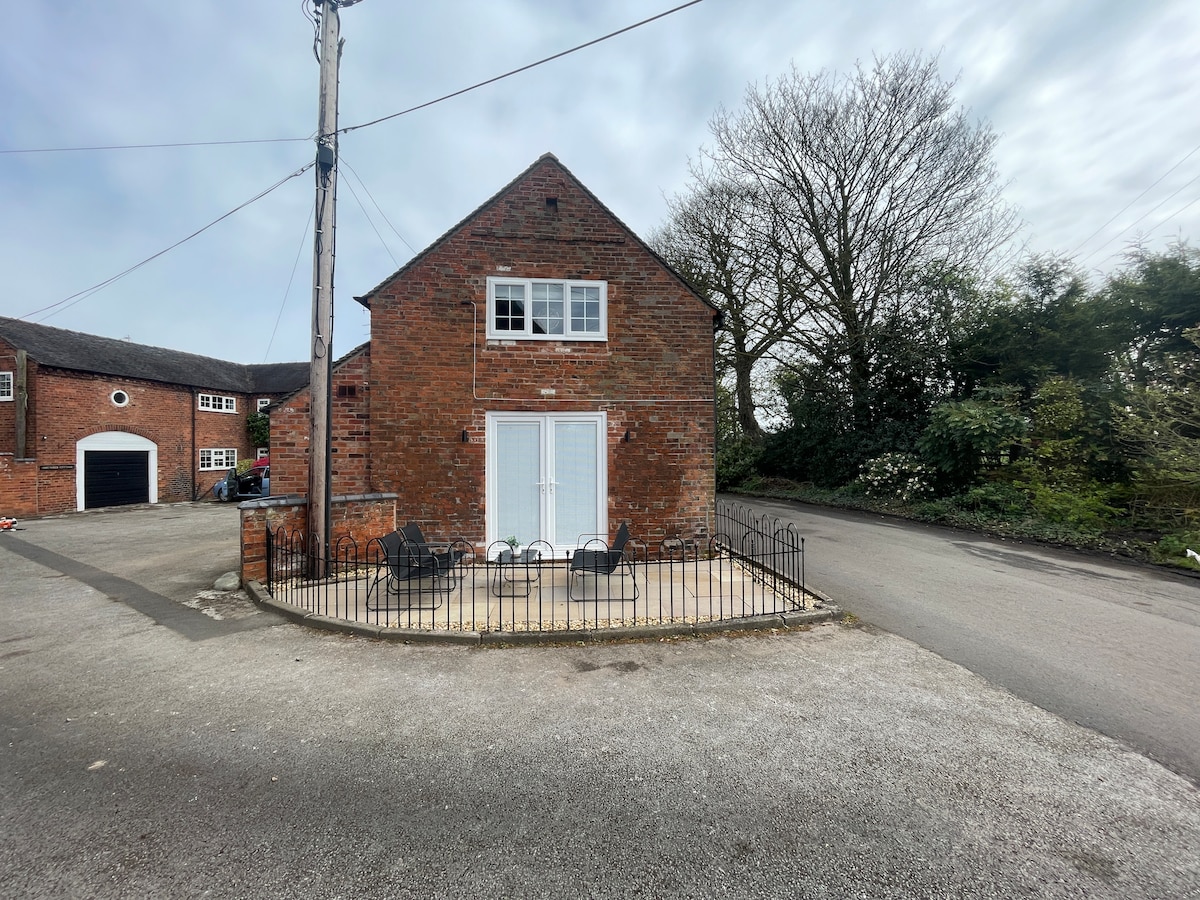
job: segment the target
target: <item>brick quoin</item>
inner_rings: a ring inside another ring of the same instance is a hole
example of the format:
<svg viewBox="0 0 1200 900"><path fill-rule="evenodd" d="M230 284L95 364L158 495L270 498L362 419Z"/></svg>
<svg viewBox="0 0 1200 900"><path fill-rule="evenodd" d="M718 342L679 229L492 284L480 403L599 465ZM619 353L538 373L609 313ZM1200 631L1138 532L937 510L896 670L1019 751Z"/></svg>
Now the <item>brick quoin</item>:
<svg viewBox="0 0 1200 900"><path fill-rule="evenodd" d="M714 323L716 313L552 156L547 155L411 262L359 300L371 310L371 342L335 365L333 422L334 448L331 493L395 492L397 522L416 521L430 534L463 538L481 547L486 537L486 415L490 412L570 413L604 411L607 415L608 515L611 534L622 520L643 540L710 535L715 497ZM486 330L488 276L606 281L608 341L488 341ZM302 390L272 409L273 489L306 494L309 396ZM356 396L337 399L340 385L358 386Z"/></svg>

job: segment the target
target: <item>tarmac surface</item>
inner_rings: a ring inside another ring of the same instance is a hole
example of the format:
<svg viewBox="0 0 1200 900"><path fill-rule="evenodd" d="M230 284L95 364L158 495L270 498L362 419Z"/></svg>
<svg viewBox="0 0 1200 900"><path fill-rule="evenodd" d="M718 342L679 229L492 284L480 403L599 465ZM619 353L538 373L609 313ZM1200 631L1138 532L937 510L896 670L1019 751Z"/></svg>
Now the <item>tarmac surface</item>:
<svg viewBox="0 0 1200 900"><path fill-rule="evenodd" d="M196 504L95 513L24 522L22 532L0 535L0 883L14 897L1019 897L1200 898L1200 793L1192 783L1119 743L1032 706L911 642L871 628L828 623L803 631L605 645L489 649L388 643L309 630L260 611L241 595L209 593L206 586L236 563L236 512L228 506Z"/></svg>

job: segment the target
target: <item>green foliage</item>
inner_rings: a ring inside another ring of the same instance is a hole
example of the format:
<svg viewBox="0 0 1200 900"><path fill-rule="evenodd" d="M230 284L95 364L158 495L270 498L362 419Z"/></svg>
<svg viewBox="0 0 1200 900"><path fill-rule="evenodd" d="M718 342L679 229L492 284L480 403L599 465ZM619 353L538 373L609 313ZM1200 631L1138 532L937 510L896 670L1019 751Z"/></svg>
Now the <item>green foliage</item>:
<svg viewBox="0 0 1200 900"><path fill-rule="evenodd" d="M270 438L270 423L269 416L263 411L248 414L246 422L247 431L252 447L268 447Z"/></svg>
<svg viewBox="0 0 1200 900"><path fill-rule="evenodd" d="M1097 533L1112 525L1115 519L1121 514L1121 510L1112 505L1113 488L1093 482L1086 482L1070 485L1059 483L1046 483L1035 477L1027 481L1015 480L1014 485L1024 489L1029 493L1033 510L1039 517L1048 522L1070 526L1078 530Z"/></svg>
<svg viewBox="0 0 1200 900"><path fill-rule="evenodd" d="M943 484L952 490L966 487L974 482L985 465L998 463L1002 454L1008 453L1025 433L1025 420L1006 404L993 401L973 399L943 403L932 409L929 422L918 443L922 456L939 472Z"/></svg>
<svg viewBox="0 0 1200 900"><path fill-rule="evenodd" d="M1200 553L1200 531L1193 530L1185 532L1163 535L1151 550L1151 558L1156 562L1175 565L1193 569L1200 570L1200 562L1187 556L1186 550L1192 549Z"/></svg>
<svg viewBox="0 0 1200 900"><path fill-rule="evenodd" d="M1118 359L1122 373L1138 385L1147 385L1164 375L1173 357L1194 352L1194 344L1187 336L1187 331L1200 325L1200 250L1177 244L1164 253L1155 255L1140 253L1134 257L1132 268L1111 279L1104 293L1107 304L1126 327L1129 336Z"/></svg>
<svg viewBox="0 0 1200 900"><path fill-rule="evenodd" d="M744 484L757 473L762 451L761 443L745 438L720 443L716 457L716 485L718 490L726 490Z"/></svg>
<svg viewBox="0 0 1200 900"><path fill-rule="evenodd" d="M864 466L858 480L868 497L906 504L932 496L931 472L915 454L891 452L869 460Z"/></svg>
<svg viewBox="0 0 1200 900"><path fill-rule="evenodd" d="M1154 484L1200 485L1200 349L1200 328L1183 332L1191 351L1181 350L1159 360L1160 371L1153 383L1136 386L1129 391L1124 413L1117 422L1117 431L1124 446L1137 456L1142 480Z"/></svg>
<svg viewBox="0 0 1200 900"><path fill-rule="evenodd" d="M1004 520L1011 520L1027 517L1031 510L1028 494L1012 484L1003 482L992 482L970 488L956 498L960 507L989 518Z"/></svg>
<svg viewBox="0 0 1200 900"><path fill-rule="evenodd" d="M1029 397L1040 383L1053 376L1071 376L1087 383L1104 379L1111 367L1112 360L1128 343L1129 331L1124 314L1101 298L1089 293L1085 279L1071 262L1053 257L1034 258L1021 267L1012 281L1000 283L967 324L952 349L954 368L959 371L966 390L972 391L980 385L1001 383L1019 386L1024 397Z"/></svg>

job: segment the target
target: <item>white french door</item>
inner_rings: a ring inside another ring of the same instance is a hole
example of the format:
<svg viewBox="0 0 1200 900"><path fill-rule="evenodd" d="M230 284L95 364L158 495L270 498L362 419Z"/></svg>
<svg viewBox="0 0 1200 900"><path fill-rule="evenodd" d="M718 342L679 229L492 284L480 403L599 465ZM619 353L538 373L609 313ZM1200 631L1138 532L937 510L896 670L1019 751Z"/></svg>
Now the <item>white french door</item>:
<svg viewBox="0 0 1200 900"><path fill-rule="evenodd" d="M561 551L578 547L581 537L607 534L606 413L561 413L563 414L487 413L487 543L515 536L523 546L542 540Z"/></svg>

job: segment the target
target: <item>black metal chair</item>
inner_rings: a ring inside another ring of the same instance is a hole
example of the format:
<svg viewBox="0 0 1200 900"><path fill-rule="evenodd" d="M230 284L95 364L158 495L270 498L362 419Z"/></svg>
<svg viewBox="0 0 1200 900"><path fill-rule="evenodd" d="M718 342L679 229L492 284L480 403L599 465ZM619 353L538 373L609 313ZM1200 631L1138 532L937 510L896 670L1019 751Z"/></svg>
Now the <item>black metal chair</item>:
<svg viewBox="0 0 1200 900"><path fill-rule="evenodd" d="M630 536L627 523L622 523L612 545L599 549L592 547L593 543L604 545L600 539L593 539L571 555L569 573L568 594L572 601L605 599L621 601L638 599L639 594L633 559L626 549ZM594 578L597 590L600 578L605 578L610 585L613 577L621 579L621 592L619 596L602 598L596 589L590 597L585 588L587 578ZM633 591L632 596L627 596L624 589L625 577L632 582ZM582 596L575 595L577 585L582 592Z"/></svg>
<svg viewBox="0 0 1200 900"><path fill-rule="evenodd" d="M466 552L452 543L431 543L426 541L418 525L410 524L379 539L380 558L367 591L366 605L369 610L392 609L437 609L458 584L457 569Z"/></svg>

